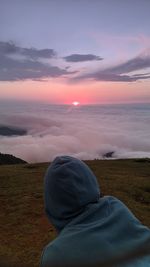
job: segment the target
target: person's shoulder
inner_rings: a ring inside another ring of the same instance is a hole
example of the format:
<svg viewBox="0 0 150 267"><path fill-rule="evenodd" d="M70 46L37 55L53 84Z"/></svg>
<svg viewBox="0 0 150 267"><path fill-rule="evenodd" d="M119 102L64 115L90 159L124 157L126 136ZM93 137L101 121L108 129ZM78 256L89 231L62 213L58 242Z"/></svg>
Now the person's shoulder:
<svg viewBox="0 0 150 267"><path fill-rule="evenodd" d="M105 201L107 201L112 211L114 210L112 209L119 209L119 208L123 209L127 211L130 211L131 212L124 202L117 198L113 196L104 196L103 199L104 197Z"/></svg>
<svg viewBox="0 0 150 267"><path fill-rule="evenodd" d="M104 195L106 196L103 196L103 198L111 203L118 203L122 205L123 204L124 206L124 204L121 200L116 197L108 195Z"/></svg>
<svg viewBox="0 0 150 267"><path fill-rule="evenodd" d="M108 202L107 203L112 213L113 210L114 212L114 209L122 208L124 209L128 209L126 205L119 199L113 196L111 196L107 195L109 196L104 196L103 199L104 202Z"/></svg>
<svg viewBox="0 0 150 267"><path fill-rule="evenodd" d="M126 204L117 198L112 196L106 196L106 198L109 204L110 214L116 218L116 219L118 218L120 223L128 222L128 227L130 226L132 228L140 230L141 232L143 231L147 234L149 235L149 239L150 237L150 230L147 226L143 225L139 219L135 216L128 206L126 206Z"/></svg>
<svg viewBox="0 0 150 267"><path fill-rule="evenodd" d="M49 243L43 250L41 258L41 262L40 267L50 267L48 266L56 267L61 266L63 259L62 255L61 254L60 250L57 245L57 242L53 241L54 242Z"/></svg>

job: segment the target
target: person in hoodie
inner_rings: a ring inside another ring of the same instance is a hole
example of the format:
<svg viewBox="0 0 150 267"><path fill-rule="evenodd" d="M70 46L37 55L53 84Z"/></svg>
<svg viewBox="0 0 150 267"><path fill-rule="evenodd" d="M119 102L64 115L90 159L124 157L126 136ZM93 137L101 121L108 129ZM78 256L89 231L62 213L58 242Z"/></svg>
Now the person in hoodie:
<svg viewBox="0 0 150 267"><path fill-rule="evenodd" d="M41 259L41 267L76 266L93 266L102 262L116 258L120 259L120 256L127 254L150 242L150 229L142 225L139 221L123 203L116 198L111 196L101 196L101 192L94 174L86 164L78 159L68 156L56 157L49 167L46 173L44 186L45 190L45 210L49 220L55 227L59 235L44 248ZM146 267L150 267L150 256L145 256L128 264L114 265L112 266L123 266Z"/></svg>

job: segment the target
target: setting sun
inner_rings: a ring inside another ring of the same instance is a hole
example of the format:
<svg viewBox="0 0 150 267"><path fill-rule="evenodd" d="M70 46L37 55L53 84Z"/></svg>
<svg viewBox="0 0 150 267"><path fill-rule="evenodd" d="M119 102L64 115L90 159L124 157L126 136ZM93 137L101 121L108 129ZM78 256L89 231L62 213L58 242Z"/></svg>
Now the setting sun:
<svg viewBox="0 0 150 267"><path fill-rule="evenodd" d="M72 101L72 105L77 106L80 104L78 101L74 101L73 103Z"/></svg>

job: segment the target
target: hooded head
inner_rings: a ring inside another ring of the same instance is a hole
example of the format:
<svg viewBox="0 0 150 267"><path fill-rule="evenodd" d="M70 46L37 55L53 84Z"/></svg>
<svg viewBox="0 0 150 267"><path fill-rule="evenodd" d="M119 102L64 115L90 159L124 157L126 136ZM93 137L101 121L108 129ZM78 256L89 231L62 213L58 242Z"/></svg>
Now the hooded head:
<svg viewBox="0 0 150 267"><path fill-rule="evenodd" d="M57 228L58 232L62 230L65 226L68 223L74 218L82 212L87 205L93 203L98 202L100 196L100 192L96 177L93 173L85 163L75 158L68 156L62 156L60 157L56 157L49 167L46 173L45 178L45 207L46 213L50 221Z"/></svg>

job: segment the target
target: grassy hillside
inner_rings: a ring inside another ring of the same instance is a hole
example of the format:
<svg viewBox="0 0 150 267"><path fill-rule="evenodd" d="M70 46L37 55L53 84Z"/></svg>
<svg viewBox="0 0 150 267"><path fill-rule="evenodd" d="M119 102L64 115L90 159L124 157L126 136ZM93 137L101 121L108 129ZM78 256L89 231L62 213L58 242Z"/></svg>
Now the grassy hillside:
<svg viewBox="0 0 150 267"><path fill-rule="evenodd" d="M0 165L7 165L5 164L9 165L10 163L10 165L15 164L22 164L27 163L27 162L10 154L2 154L0 151Z"/></svg>
<svg viewBox="0 0 150 267"><path fill-rule="evenodd" d="M0 256L6 260L10 260L10 262L26 264L25 266L31 265L33 267L39 265L39 261L43 247L51 240L55 237L55 230L49 223L45 217L43 205L43 180L44 174L48 165L46 162L41 164L27 164L7 166L0 166L0 181L1 185L0 194L1 199L0 212L0 218L1 222L0 229L1 242L0 251ZM100 160L88 161L86 162L92 169L98 178L103 195L114 195L126 203L126 204L142 222L144 224L150 227L150 160L137 160Z"/></svg>

